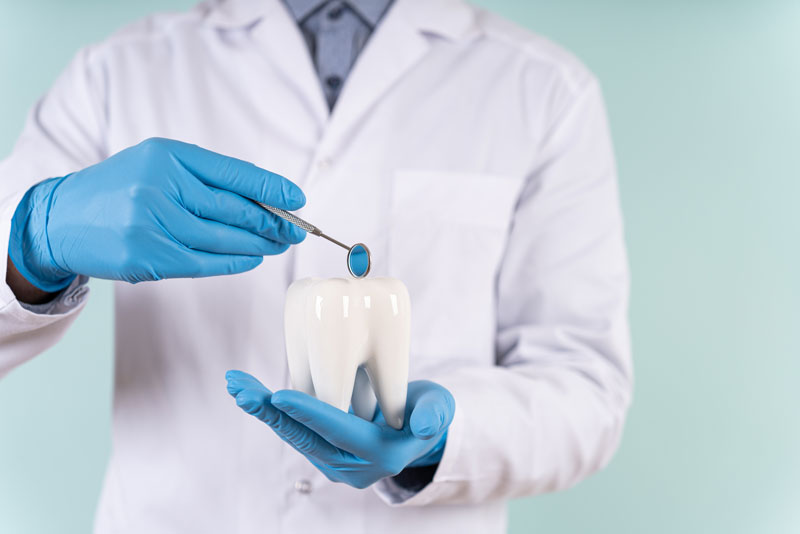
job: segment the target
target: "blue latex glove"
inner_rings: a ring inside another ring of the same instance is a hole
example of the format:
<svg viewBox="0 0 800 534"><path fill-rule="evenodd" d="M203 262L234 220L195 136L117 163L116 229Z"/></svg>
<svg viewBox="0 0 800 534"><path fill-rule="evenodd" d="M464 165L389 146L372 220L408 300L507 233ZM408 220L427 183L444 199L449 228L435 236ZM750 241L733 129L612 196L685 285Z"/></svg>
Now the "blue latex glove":
<svg viewBox="0 0 800 534"><path fill-rule="evenodd" d="M153 138L124 150L100 163L64 177L47 180L30 188L16 209L12 222L8 255L26 280L45 291L53 292L65 288L77 274L133 282L179 277L200 277L242 272L256 267L266 255L282 253L292 244L303 240L306 232L265 211L248 198L288 210L298 209L306 203L302 191L289 180L248 163L177 141Z"/></svg>
<svg viewBox="0 0 800 534"><path fill-rule="evenodd" d="M372 423L351 413L347 413L304 393L292 390L282 390L272 393L251 375L240 371L229 371L226 375L229 391L241 408L270 426L281 438L302 454L330 480L363 489L383 478L396 475L406 468L438 464L441 458L446 441L447 429L452 421L455 409L455 402L448 389L429 381L413 381L409 383L406 409L403 428L399 431L388 426L379 411Z"/></svg>

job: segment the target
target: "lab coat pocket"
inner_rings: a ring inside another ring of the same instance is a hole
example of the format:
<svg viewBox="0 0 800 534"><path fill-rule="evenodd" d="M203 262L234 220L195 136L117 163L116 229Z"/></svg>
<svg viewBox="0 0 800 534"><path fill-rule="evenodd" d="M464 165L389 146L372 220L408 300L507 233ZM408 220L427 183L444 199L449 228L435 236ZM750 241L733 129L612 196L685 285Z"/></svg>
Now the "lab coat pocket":
<svg viewBox="0 0 800 534"><path fill-rule="evenodd" d="M494 175L415 170L395 172L392 188L392 211L388 261L390 274L404 280L410 292L412 308L411 372L423 373L428 364L463 361L492 363L494 354L495 312L495 284L522 179Z"/></svg>

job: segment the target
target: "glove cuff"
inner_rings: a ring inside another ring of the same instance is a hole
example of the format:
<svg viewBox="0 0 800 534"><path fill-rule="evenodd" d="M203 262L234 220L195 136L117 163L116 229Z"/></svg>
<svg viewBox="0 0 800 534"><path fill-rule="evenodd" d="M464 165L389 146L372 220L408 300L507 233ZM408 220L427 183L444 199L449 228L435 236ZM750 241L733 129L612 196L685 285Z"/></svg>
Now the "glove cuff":
<svg viewBox="0 0 800 534"><path fill-rule="evenodd" d="M54 191L66 177L60 177L47 180L33 186L27 191L18 205L12 218L8 252L10 258L21 275L33 285L43 291L53 293L63 290L71 284L76 275L58 266L53 259L47 234L47 224Z"/></svg>

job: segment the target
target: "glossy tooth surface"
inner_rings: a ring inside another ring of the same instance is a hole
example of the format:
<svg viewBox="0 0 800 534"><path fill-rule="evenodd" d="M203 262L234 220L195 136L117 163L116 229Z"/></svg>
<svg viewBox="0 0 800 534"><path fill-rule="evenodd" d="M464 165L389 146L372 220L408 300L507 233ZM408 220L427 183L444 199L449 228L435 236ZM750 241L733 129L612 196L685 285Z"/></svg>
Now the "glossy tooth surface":
<svg viewBox="0 0 800 534"><path fill-rule="evenodd" d="M410 333L410 303L407 289L401 281L391 278L343 279L311 279L298 280L288 289L285 308L285 331L288 362L293 388L315 396L321 400L346 411L351 404L355 414L371 421L377 400L388 424L397 429L402 427L406 398Z"/></svg>

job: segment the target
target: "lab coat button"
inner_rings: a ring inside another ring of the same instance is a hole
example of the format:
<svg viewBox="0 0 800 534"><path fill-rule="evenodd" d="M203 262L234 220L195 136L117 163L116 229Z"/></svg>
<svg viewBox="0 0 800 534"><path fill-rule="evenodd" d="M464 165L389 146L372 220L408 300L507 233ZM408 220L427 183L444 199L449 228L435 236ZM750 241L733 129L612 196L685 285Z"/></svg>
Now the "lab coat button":
<svg viewBox="0 0 800 534"><path fill-rule="evenodd" d="M317 165L318 169L323 170L329 169L332 165L332 160L329 158L321 158L317 163Z"/></svg>
<svg viewBox="0 0 800 534"><path fill-rule="evenodd" d="M301 494L309 494L312 490L312 486L310 481L303 479L296 481L294 486L296 491Z"/></svg>

